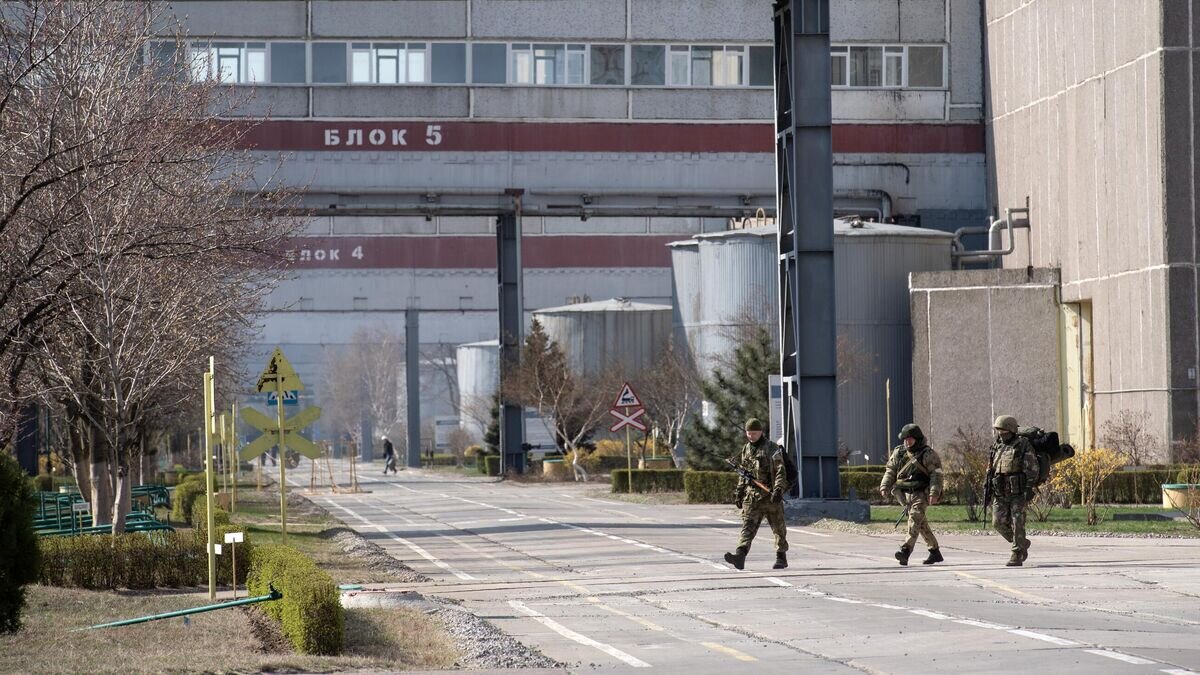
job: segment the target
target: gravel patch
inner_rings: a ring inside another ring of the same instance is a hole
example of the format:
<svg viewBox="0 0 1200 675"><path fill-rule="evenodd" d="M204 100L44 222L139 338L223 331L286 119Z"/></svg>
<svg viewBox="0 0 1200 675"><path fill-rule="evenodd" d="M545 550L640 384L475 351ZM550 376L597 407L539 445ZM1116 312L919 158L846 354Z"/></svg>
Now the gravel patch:
<svg viewBox="0 0 1200 675"><path fill-rule="evenodd" d="M461 668L476 669L524 668L564 668L562 664L521 643L486 621L452 603L443 600L432 599L441 607L436 616L454 640L461 656L456 666Z"/></svg>
<svg viewBox="0 0 1200 675"><path fill-rule="evenodd" d="M348 557L362 560L369 569L385 573L403 583L417 583L429 581L429 579L388 554L381 546L367 540L351 529L343 527L336 527L322 531L319 536L332 540L339 545Z"/></svg>

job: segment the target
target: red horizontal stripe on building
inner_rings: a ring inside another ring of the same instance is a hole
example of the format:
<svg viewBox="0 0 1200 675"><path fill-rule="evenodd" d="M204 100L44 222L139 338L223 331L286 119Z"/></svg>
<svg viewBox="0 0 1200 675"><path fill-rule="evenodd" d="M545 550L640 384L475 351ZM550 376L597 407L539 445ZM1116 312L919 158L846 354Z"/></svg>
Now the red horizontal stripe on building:
<svg viewBox="0 0 1200 675"><path fill-rule="evenodd" d="M508 152L749 153L770 153L774 151L774 128L772 124L684 123L615 123L376 121L365 119L361 121L267 120L248 129L241 140L241 148L284 151L397 151ZM838 153L922 153L973 154L985 152L983 124L842 124L833 126L833 150Z"/></svg>
<svg viewBox="0 0 1200 675"><path fill-rule="evenodd" d="M371 236L296 237L287 244L286 253L293 269L489 269L496 267L496 241L488 236ZM670 254L666 244L681 239L681 236L637 235L579 235L575 236L525 236L522 240L522 263L528 269L653 267L670 267Z"/></svg>

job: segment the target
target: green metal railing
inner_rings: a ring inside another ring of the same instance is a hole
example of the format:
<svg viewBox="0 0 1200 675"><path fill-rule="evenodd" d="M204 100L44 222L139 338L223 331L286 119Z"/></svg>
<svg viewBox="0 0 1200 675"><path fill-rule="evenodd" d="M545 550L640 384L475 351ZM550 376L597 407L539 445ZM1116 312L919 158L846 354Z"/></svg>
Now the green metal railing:
<svg viewBox="0 0 1200 675"><path fill-rule="evenodd" d="M269 593L265 595L206 606L152 615L91 626L74 630L80 631L131 625L159 620L184 616L223 609L282 599L282 594L271 586L269 586Z"/></svg>

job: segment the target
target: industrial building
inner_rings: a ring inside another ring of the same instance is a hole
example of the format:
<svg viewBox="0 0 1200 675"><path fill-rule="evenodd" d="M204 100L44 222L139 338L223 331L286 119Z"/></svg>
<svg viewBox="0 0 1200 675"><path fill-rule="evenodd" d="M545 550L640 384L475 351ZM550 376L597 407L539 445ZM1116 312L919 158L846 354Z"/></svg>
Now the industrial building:
<svg viewBox="0 0 1200 675"><path fill-rule="evenodd" d="M295 274L273 293L258 347L246 367L253 371L275 345L282 345L319 403L328 354L345 346L359 327L385 325L402 334L406 311L419 313L422 350L439 358L457 347L497 336L493 206L498 199L521 193L525 312L614 298L665 306L672 298L671 241L730 228L730 221L774 206L772 7L766 0L356 0L176 1L169 4L188 36L183 46L164 41L161 50L186 49L197 77L221 78L248 96L241 115L265 119L247 134L246 146L264 160L263 176L308 189L303 203L316 215L289 250ZM836 212L942 230L984 224L987 210L981 10L978 0L847 0L831 5ZM437 395L421 402L425 419L457 414L452 396ZM426 383L443 376L444 370L422 368Z"/></svg>

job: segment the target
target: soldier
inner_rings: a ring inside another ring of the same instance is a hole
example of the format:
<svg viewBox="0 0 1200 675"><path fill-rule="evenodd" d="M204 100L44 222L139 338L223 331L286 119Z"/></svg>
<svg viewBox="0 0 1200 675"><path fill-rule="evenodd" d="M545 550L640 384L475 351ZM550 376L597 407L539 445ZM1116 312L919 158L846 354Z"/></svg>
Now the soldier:
<svg viewBox="0 0 1200 675"><path fill-rule="evenodd" d="M787 567L786 553L788 546L782 496L789 488L782 450L778 445L764 438L762 422L755 418L748 420L744 428L747 441L735 463L755 477L754 483L743 476L739 478L734 504L741 510L743 523L736 553L724 553L724 560L740 570L744 568L745 559L763 518L767 519L775 539L776 557L773 569L783 569Z"/></svg>
<svg viewBox="0 0 1200 675"><path fill-rule="evenodd" d="M902 444L894 449L886 465L885 473L880 486L880 494L885 500L894 495L908 509L908 539L894 555L902 567L907 565L918 535L923 538L929 549L929 554L922 564L929 565L944 561L938 542L927 521L926 513L927 505L939 503L942 490L942 470L939 456L926 442L922 431L918 425L910 423L903 427L898 437Z"/></svg>
<svg viewBox="0 0 1200 675"><path fill-rule="evenodd" d="M1034 484L1039 474L1039 463L1035 452L1028 439L1018 435L1019 426L1016 419L1008 415L1001 415L993 422L996 439L991 447L988 474L992 482L993 504L993 528L1010 543L1012 554L1006 566L1022 566L1028 555L1029 542L1025 533L1026 504L1034 495Z"/></svg>

